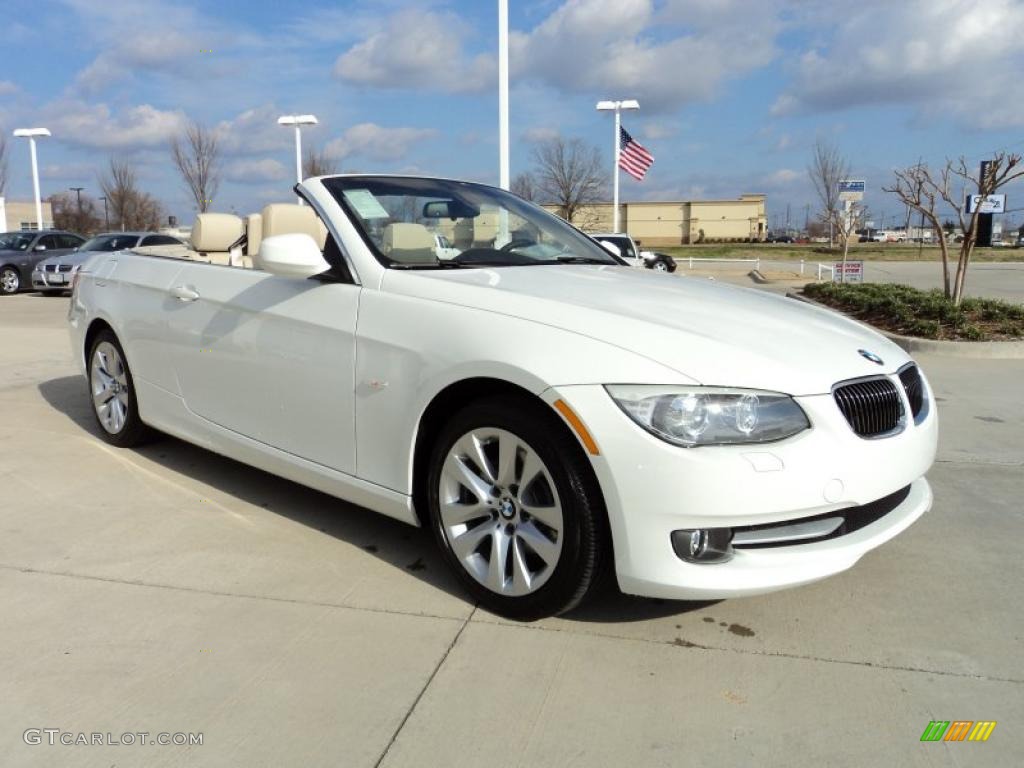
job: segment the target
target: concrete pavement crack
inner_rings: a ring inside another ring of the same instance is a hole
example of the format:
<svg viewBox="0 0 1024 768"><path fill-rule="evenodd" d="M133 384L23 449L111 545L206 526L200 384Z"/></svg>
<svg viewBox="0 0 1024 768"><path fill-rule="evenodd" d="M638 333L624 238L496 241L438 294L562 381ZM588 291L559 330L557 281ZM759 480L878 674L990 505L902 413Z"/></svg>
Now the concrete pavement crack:
<svg viewBox="0 0 1024 768"><path fill-rule="evenodd" d="M192 593L212 596L245 599L332 608L361 612L397 615L419 618L437 619L451 622L466 621L457 617L398 610L348 605L341 603L251 594L156 583L139 580L122 579L69 572L53 571L9 564L0 563L0 570L6 570L29 574L33 574L148 588Z"/></svg>
<svg viewBox="0 0 1024 768"><path fill-rule="evenodd" d="M473 610L466 618L416 697L394 732L387 745L374 765L374 768L378 768L386 758L401 732L412 715L426 691L430 686L468 625L477 611L477 606L474 606Z"/></svg>
<svg viewBox="0 0 1024 768"><path fill-rule="evenodd" d="M864 660L840 659L779 651L757 650L748 650L701 644L681 645L673 640L651 639L621 635L578 631L556 627L534 626L516 624L500 621L484 621L494 626L510 627L545 632L563 632L577 636L642 643L653 645L679 647L683 650L699 652L704 651L752 656L774 657L831 664L841 664L886 670L935 675L986 682L996 682L1020 685L1024 683L1024 679L1008 678L993 676L881 663Z"/></svg>

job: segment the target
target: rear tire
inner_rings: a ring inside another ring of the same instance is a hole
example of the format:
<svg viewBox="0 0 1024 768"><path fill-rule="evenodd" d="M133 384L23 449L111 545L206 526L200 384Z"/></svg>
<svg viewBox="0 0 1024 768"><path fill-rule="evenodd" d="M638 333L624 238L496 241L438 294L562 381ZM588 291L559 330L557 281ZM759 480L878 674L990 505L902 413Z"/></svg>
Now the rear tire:
<svg viewBox="0 0 1024 768"><path fill-rule="evenodd" d="M437 440L430 459L427 492L429 523L444 558L465 587L487 611L514 619L531 620L569 611L592 593L607 559L606 513L600 491L579 441L545 405L526 397L505 396L482 399L471 404L452 418Z"/></svg>
<svg viewBox="0 0 1024 768"><path fill-rule="evenodd" d="M92 411L99 427L101 437L109 443L119 447L132 447L145 441L152 434L139 416L134 381L121 345L112 331L105 329L98 333L89 350L87 374Z"/></svg>

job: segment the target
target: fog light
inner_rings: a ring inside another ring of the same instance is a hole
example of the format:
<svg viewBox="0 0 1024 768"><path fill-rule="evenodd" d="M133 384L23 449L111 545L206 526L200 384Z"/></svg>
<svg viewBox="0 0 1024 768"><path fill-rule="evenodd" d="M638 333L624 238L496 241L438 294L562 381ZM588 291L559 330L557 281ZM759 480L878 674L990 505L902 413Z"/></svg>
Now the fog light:
<svg viewBox="0 0 1024 768"><path fill-rule="evenodd" d="M672 546L677 556L687 562L700 563L717 563L729 561L733 554L731 543L733 533L731 528L715 528L711 529L685 529L672 532L671 537Z"/></svg>

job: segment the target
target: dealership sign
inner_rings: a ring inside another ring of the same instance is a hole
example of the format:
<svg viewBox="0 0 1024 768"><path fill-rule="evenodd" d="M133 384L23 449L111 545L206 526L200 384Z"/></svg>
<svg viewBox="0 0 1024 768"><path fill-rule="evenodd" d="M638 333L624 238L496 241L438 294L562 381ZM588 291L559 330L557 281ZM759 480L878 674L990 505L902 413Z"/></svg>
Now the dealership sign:
<svg viewBox="0 0 1024 768"><path fill-rule="evenodd" d="M858 202L862 200L864 195L866 184L865 180L841 180L838 184L839 200L843 201Z"/></svg>
<svg viewBox="0 0 1024 768"><path fill-rule="evenodd" d="M994 194L986 196L978 194L972 194L966 196L965 205L965 213L972 214L977 212L984 214L1000 214L1005 213L1006 207L1006 194Z"/></svg>

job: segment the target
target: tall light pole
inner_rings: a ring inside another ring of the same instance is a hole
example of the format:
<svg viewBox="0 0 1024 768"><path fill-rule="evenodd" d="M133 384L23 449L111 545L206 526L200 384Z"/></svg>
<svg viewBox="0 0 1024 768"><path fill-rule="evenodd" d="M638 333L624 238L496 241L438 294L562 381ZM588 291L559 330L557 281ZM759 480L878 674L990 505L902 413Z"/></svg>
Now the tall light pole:
<svg viewBox="0 0 1024 768"><path fill-rule="evenodd" d="M499 95L499 167L500 187L505 190L510 190L509 112L509 42L508 19L508 0L498 0L498 40L499 44L498 59Z"/></svg>
<svg viewBox="0 0 1024 768"><path fill-rule="evenodd" d="M621 119L620 114L622 110L639 110L639 103L635 100L624 100L608 101L600 101L596 106L597 111L614 111L614 139L613 162L613 231L617 233L620 229L619 190L619 163L621 147Z"/></svg>
<svg viewBox="0 0 1024 768"><path fill-rule="evenodd" d="M277 123L280 125L293 126L295 134L295 146L296 174L297 184L303 181L302 168L301 131L301 125L314 125L318 123L317 118L313 115L307 114L305 115L285 115L278 118ZM298 197L300 206L303 202L301 197Z"/></svg>
<svg viewBox="0 0 1024 768"><path fill-rule="evenodd" d="M106 195L99 198L103 203L104 207L104 213L105 231L109 231L109 221L107 199Z"/></svg>
<svg viewBox="0 0 1024 768"><path fill-rule="evenodd" d="M41 230L43 224L36 148L35 139L38 137L47 137L51 136L51 132L45 128L30 128L26 129L17 129L12 132L15 137L29 138L35 202L37 225L37 230Z"/></svg>

